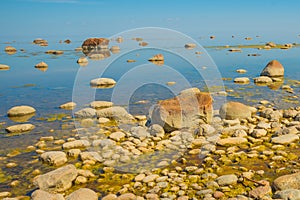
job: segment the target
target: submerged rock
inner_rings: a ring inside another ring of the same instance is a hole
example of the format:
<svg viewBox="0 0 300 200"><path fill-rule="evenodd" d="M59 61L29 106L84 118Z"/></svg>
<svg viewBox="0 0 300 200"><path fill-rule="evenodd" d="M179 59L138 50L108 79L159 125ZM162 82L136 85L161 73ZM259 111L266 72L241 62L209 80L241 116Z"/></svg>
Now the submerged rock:
<svg viewBox="0 0 300 200"><path fill-rule="evenodd" d="M30 124L21 124L19 125L15 125L7 127L6 130L9 133L18 133L27 132L32 130L36 127L34 125Z"/></svg>
<svg viewBox="0 0 300 200"><path fill-rule="evenodd" d="M72 183L75 179L76 178L78 173L76 167L73 165L69 164L69 165L64 166L57 169L49 172L45 174L35 177L33 183L39 188L46 191L51 192L62 192L72 187Z"/></svg>
<svg viewBox="0 0 300 200"><path fill-rule="evenodd" d="M284 68L280 62L276 60L272 60L272 62L271 60L263 70L260 75L262 76L275 77L279 77L284 76Z"/></svg>
<svg viewBox="0 0 300 200"><path fill-rule="evenodd" d="M195 127L201 122L211 123L213 113L212 98L209 93L193 92L184 92L179 95L173 98L160 101L157 104L150 112L151 122L153 124L158 124L162 126L167 132L179 129L186 127Z"/></svg>
<svg viewBox="0 0 300 200"><path fill-rule="evenodd" d="M111 107L113 106L113 103L109 101L94 101L92 102L91 102L90 106L95 109L101 109Z"/></svg>
<svg viewBox="0 0 300 200"><path fill-rule="evenodd" d="M77 140L73 141L67 142L63 144L63 149L69 149L84 148L89 147L91 145L89 141L87 140Z"/></svg>
<svg viewBox="0 0 300 200"><path fill-rule="evenodd" d="M250 117L251 117L251 115L254 110L253 108L243 104L239 102L235 102L231 101L233 102L228 102L222 105L219 111L221 118L230 120L237 119L244 119Z"/></svg>
<svg viewBox="0 0 300 200"><path fill-rule="evenodd" d="M77 61L78 64L84 66L88 64L88 59L85 57L80 57Z"/></svg>
<svg viewBox="0 0 300 200"><path fill-rule="evenodd" d="M185 48L188 49L194 49L197 45L193 43L187 43L186 45L185 43Z"/></svg>
<svg viewBox="0 0 300 200"><path fill-rule="evenodd" d="M59 108L67 110L71 110L75 108L76 107L76 103L74 102L67 102L67 103L60 105Z"/></svg>
<svg viewBox="0 0 300 200"><path fill-rule="evenodd" d="M266 84L274 82L273 81L270 77L266 76L262 76L254 78L254 83L259 84Z"/></svg>
<svg viewBox="0 0 300 200"><path fill-rule="evenodd" d="M85 108L83 109L82 109L74 113L75 117L80 118L94 118L96 115L96 110L92 108Z"/></svg>

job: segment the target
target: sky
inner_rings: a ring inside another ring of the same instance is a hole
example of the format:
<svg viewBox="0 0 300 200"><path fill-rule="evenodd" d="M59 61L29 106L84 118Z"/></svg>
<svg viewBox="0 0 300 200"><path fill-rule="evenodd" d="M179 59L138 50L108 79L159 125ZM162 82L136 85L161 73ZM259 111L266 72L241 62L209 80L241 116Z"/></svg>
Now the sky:
<svg viewBox="0 0 300 200"><path fill-rule="evenodd" d="M0 7L2 8L0 14L0 36L30 36L34 37L53 36L88 36L111 35L130 29L144 27L160 27L173 29L184 33L193 35L218 34L235 34L235 33L280 35L289 34L300 34L300 16L299 11L300 5L300 1L294 0L194 0L84 0L0 0Z"/></svg>

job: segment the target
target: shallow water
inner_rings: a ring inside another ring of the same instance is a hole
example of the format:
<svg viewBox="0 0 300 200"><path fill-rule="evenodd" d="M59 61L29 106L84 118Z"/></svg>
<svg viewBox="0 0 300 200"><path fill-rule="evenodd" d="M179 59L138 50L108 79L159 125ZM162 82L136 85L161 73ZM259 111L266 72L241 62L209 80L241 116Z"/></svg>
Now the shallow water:
<svg viewBox="0 0 300 200"><path fill-rule="evenodd" d="M169 98L177 94L180 90L189 86L197 87L201 90L206 90L216 92L230 89L234 91L228 93L227 100L237 100L250 105L255 105L261 100L267 100L273 103L278 108L287 108L291 106L299 106L298 98L300 83L293 80L299 81L300 73L298 69L300 65L300 48L293 48L286 50L276 49L268 50L244 49L240 52L229 53L227 49L209 48L205 49L212 60L206 62L206 54L195 55L200 60L201 66L196 66L204 73L208 72L216 75L205 81L200 73L185 58L177 55L185 51L195 51L183 49L184 44L172 46L173 52L160 49L147 48L128 51L132 44L136 45L138 43L128 38L122 43L110 42L112 44L121 46L121 52L117 54L111 54L112 61L103 73L103 77L110 77L123 83L124 87L105 89L90 89L89 84L90 77L99 78L98 70L102 67L103 60L89 60L89 64L84 67L79 66L76 62L79 57L84 56L83 52L75 52L75 48L80 46L84 38L77 38L70 44L59 43L60 38L52 39L47 47L42 47L32 44L29 39L18 39L14 42L8 39L0 39L0 63L9 65L11 69L7 71L0 71L0 105L0 158L15 149L24 152L27 146L36 143L41 136L50 135L67 138L72 135L71 131L74 127L72 118L72 111L60 110L58 106L75 98L73 91L79 88L77 81L85 81L83 87L85 93L90 90L94 92L92 97L81 94L83 103L78 109L90 102L89 100L112 100L115 104L125 106L133 114L147 114L149 108L159 100ZM295 90L293 95L280 88L273 90L266 86L256 86L251 79L258 76L267 63L274 59L279 60L285 68L285 76L284 83L289 85ZM28 121L37 127L31 132L12 136L5 134L5 127L18 123L9 119L6 114L9 109L17 105L32 105L37 111L36 115ZM245 44L262 44L266 41L261 38L250 41L234 38L225 41L196 38L197 42L206 46ZM5 170L9 175L17 177L19 172L26 174L25 170L28 166L28 161L35 157L31 152L14 157L15 161L22 164L17 168ZM156 65L146 60L158 53L162 53L165 57L165 62L163 66ZM232 79L245 76L250 78L250 84L244 85L234 84ZM16 47L19 51L11 56L7 54L2 50L9 45ZM49 66L47 71L43 72L33 66L42 61L46 62ZM63 50L65 54L59 55L51 55L43 53L50 49ZM222 78L233 78L224 81L224 88L218 84L215 88L205 86L219 82ZM216 71L205 64L214 62L221 75L219 78ZM237 74L236 69L247 69L247 74ZM166 82L173 81L178 82L173 86L167 87ZM6 188L7 181L0 182L0 189ZM126 63L127 59L135 59L135 63ZM258 53L262 56L247 56L253 53ZM188 80L188 84L182 83L181 79ZM295 36L290 42L300 40ZM220 97L213 95L217 103ZM28 181L33 177L29 176L23 179ZM138 104L142 99L146 104ZM152 41L161 41L157 37ZM87 75L79 78L78 74ZM48 131L52 129L56 131L53 133ZM171 38L168 44L172 44ZM154 81L150 77L160 81ZM215 108L221 105L216 104ZM22 47L25 51L21 52ZM125 101L129 98L129 102Z"/></svg>

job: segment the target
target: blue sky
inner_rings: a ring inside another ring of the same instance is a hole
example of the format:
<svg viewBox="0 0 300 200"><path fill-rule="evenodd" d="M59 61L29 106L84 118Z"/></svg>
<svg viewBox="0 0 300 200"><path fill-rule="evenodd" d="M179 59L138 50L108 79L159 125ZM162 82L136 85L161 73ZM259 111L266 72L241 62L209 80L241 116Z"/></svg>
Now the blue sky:
<svg viewBox="0 0 300 200"><path fill-rule="evenodd" d="M45 36L102 35L111 35L129 29L147 26L163 27L177 30L189 34L233 34L237 33L256 34L276 34L280 35L289 34L300 34L300 5L299 1L293 0L252 0L250 1L242 0L153 0L0 0L1 11L0 14L0 26L1 24L0 36L17 36L22 35L41 36Z"/></svg>

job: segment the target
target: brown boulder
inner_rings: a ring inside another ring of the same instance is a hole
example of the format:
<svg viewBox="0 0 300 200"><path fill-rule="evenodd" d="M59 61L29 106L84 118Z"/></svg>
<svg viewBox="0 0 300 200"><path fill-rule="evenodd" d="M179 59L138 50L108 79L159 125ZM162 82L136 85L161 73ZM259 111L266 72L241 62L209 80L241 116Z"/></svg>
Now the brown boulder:
<svg viewBox="0 0 300 200"><path fill-rule="evenodd" d="M276 60L272 60L272 62L271 60L263 70L260 75L263 76L276 77L280 77L284 76L284 68L280 62Z"/></svg>
<svg viewBox="0 0 300 200"><path fill-rule="evenodd" d="M108 49L109 40L105 38L89 38L85 40L82 45L83 51L86 54L90 52L95 49Z"/></svg>
<svg viewBox="0 0 300 200"><path fill-rule="evenodd" d="M160 101L153 109L150 113L151 119L151 124L158 124L162 126L167 132L187 127L192 128L190 127L195 127L202 121L209 123L211 122L213 114L213 100L209 93L204 93L200 92L185 93L185 92L173 98Z"/></svg>

